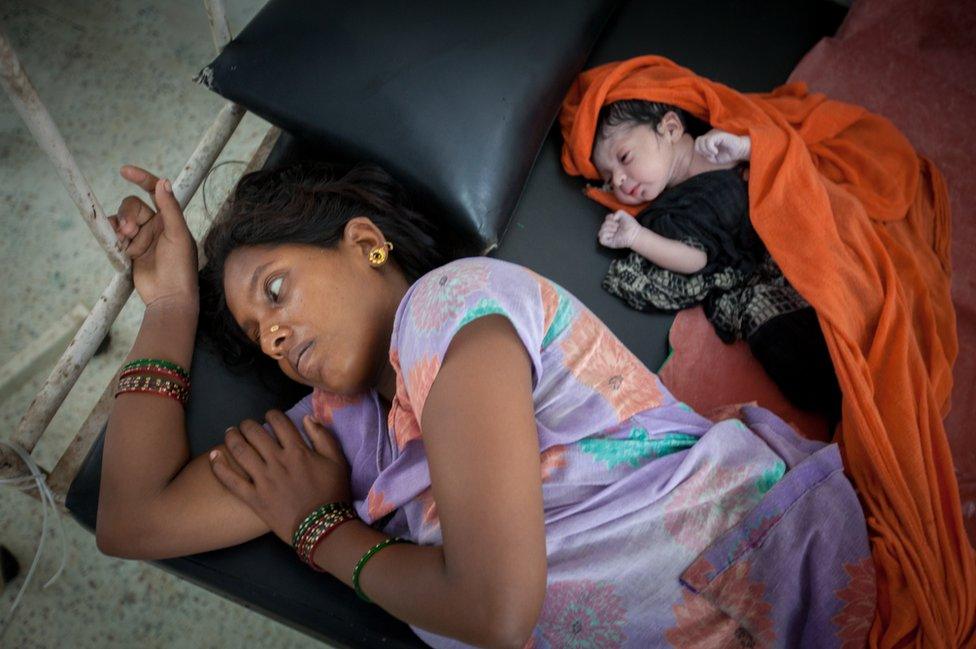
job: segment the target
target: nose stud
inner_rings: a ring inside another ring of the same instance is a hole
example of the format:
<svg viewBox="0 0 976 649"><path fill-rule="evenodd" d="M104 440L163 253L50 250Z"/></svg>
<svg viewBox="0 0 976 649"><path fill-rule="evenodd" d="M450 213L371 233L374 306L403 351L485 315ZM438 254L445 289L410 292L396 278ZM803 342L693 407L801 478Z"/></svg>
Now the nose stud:
<svg viewBox="0 0 976 649"><path fill-rule="evenodd" d="M270 327L269 332L273 334L274 333L276 333L279 329L280 328L279 325L275 324Z"/></svg>

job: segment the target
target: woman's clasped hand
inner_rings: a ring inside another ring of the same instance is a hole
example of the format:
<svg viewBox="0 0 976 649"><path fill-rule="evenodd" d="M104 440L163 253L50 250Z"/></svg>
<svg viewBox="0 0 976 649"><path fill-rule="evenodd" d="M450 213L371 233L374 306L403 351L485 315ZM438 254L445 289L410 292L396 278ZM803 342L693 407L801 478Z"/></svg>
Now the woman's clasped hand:
<svg viewBox="0 0 976 649"><path fill-rule="evenodd" d="M336 439L326 428L309 416L304 417L303 425L313 448L305 444L291 420L277 409L266 413L266 420L274 431L274 438L259 424L252 420L245 420L239 426L228 428L225 434L225 444L230 457L218 450L212 451L209 456L214 474L227 489L251 508L279 538L290 544L297 526L302 519L322 503L346 502L350 499L348 464Z"/></svg>

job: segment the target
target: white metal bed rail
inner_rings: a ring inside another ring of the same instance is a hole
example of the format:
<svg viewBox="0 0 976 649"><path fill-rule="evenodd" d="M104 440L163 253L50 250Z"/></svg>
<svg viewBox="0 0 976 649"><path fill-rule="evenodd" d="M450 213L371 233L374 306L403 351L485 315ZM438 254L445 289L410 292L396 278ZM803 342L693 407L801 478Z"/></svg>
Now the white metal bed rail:
<svg viewBox="0 0 976 649"><path fill-rule="evenodd" d="M4 31L0 28L0 82L41 148L49 157L80 214L115 269L116 273L60 358L23 416L9 441L30 455L133 292L130 264L103 209L17 57ZM205 133L173 183L174 194L182 208L187 206L239 124L245 112L240 106L228 101ZM107 419L111 403L111 385L102 396L49 477L49 484L62 503L64 494L95 437ZM231 38L223 0L204 0L215 47L219 53ZM10 478L22 472L23 461L13 452L0 445L0 478ZM270 132L254 156L263 162L273 142Z"/></svg>

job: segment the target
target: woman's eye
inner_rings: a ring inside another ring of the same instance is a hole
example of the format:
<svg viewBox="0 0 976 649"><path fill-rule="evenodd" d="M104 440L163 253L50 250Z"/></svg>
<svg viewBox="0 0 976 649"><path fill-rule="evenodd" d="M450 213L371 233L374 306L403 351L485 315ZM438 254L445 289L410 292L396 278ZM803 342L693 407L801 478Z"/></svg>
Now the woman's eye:
<svg viewBox="0 0 976 649"><path fill-rule="evenodd" d="M626 164L629 162L630 156L629 152L620 156L620 161L622 164Z"/></svg>
<svg viewBox="0 0 976 649"><path fill-rule="evenodd" d="M269 296L273 302L278 302L280 295L281 287L283 283L283 278L279 277L276 277L268 283L267 290Z"/></svg>

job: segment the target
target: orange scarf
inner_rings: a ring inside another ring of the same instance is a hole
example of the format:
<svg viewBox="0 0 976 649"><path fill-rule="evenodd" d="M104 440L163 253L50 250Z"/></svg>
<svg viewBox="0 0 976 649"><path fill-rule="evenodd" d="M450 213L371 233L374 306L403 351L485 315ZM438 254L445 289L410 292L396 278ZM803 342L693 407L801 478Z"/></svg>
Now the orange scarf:
<svg viewBox="0 0 976 649"><path fill-rule="evenodd" d="M676 105L719 129L752 137L748 200L752 223L788 279L817 310L843 393L843 415L837 432L847 471L864 505L877 572L878 605L870 635L870 646L959 646L976 641L976 563L963 526L957 483L943 425L952 385L952 366L957 353L955 318L949 295L950 214L945 183L935 166L920 156L890 122L863 109L808 92L804 84L787 84L768 94L744 94L700 77L662 57L645 56L588 70L575 81L562 106L560 120L564 141L562 164L568 173L598 180L590 155L600 107L621 99L639 99ZM612 209L622 209L608 193L591 186L587 194Z"/></svg>

